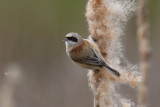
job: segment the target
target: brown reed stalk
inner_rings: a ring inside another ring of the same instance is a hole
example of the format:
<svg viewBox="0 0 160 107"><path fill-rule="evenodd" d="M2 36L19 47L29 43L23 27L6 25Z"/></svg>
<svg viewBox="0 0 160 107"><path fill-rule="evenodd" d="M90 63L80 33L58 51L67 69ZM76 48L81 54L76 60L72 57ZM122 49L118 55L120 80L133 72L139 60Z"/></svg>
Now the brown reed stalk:
<svg viewBox="0 0 160 107"><path fill-rule="evenodd" d="M106 52L107 44L107 40L110 39L110 35L108 31L108 29L104 22L105 20L106 15L107 11L108 11L103 2L103 0L89 0L88 5L87 13L86 14L88 19L89 25L89 30L91 34L91 38L97 43L100 49L101 53L106 60L107 60L107 50ZM102 107L101 101L104 99L103 92L105 92L104 95L109 96L111 91L110 87L112 86L108 85L111 84L108 78L109 78L109 74L103 70L99 70L101 71L90 71L89 77L89 81L91 86L94 93L94 107ZM107 106L111 105L111 99L109 97L104 98L107 99L103 102ZM105 82L104 81L108 82L108 84L103 83Z"/></svg>
<svg viewBox="0 0 160 107"><path fill-rule="evenodd" d="M12 64L8 66L7 67L5 71L5 75L4 73L5 77L3 83L0 89L0 107L16 107L16 105L14 97L15 88L17 84L21 81L21 74L19 66L16 64Z"/></svg>
<svg viewBox="0 0 160 107"><path fill-rule="evenodd" d="M142 81L139 87L138 88L138 101L139 105L149 106L147 104L148 91L147 86L148 74L150 71L150 63L149 65L151 50L150 52L150 47L148 38L149 34L149 30L148 28L149 26L147 16L147 0L138 0L138 9L137 14L138 30L138 36L137 34L139 45L140 62L140 71L141 71L143 76Z"/></svg>
<svg viewBox="0 0 160 107"><path fill-rule="evenodd" d="M119 83L123 82L124 83L129 83L132 85L130 86L135 86L141 80L141 76L134 70L132 65L130 65L126 60L126 67L122 67L121 64L121 58L125 59L124 58L122 52L121 37L123 33L124 26L127 21L132 13L134 13L135 9L135 5L133 0L102 0L88 0L86 15L89 27L90 37L98 45L102 55L109 64L115 68L121 73L121 77L119 78L115 77L104 69L102 69L98 71L89 71L88 75L89 81L89 85L90 85L94 95L94 107L112 107L119 106L128 107L132 106L132 103L119 95L116 91L115 86Z"/></svg>

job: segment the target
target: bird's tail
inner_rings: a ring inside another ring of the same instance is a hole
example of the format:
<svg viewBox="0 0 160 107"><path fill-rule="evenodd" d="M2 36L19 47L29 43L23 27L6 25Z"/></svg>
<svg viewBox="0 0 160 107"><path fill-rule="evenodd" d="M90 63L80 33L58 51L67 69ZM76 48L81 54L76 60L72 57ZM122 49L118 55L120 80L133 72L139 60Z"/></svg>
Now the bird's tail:
<svg viewBox="0 0 160 107"><path fill-rule="evenodd" d="M109 65L105 64L104 67L105 69L113 74L118 77L120 77L120 73L115 69L110 67Z"/></svg>

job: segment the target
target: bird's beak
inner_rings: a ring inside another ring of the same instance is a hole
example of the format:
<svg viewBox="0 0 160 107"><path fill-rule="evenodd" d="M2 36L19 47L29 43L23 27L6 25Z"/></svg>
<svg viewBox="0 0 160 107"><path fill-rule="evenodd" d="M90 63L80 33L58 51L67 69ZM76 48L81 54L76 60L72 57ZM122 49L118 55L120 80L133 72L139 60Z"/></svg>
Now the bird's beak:
<svg viewBox="0 0 160 107"><path fill-rule="evenodd" d="M66 39L65 37L64 41L68 41L67 37Z"/></svg>

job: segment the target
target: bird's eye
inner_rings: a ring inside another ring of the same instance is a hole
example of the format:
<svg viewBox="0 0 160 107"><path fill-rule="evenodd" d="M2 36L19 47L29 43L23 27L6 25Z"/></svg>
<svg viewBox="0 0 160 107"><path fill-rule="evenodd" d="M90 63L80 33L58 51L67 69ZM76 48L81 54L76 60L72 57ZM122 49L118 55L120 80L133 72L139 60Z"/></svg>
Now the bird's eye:
<svg viewBox="0 0 160 107"><path fill-rule="evenodd" d="M74 37L66 37L67 39L73 42L78 42L78 39Z"/></svg>

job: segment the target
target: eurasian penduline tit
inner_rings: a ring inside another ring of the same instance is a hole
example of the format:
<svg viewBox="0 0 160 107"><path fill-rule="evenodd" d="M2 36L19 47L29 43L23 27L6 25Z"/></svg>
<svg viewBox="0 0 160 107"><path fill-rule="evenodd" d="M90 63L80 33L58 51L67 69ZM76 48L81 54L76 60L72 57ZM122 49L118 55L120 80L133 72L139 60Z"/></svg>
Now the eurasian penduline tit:
<svg viewBox="0 0 160 107"><path fill-rule="evenodd" d="M66 47L66 51L68 55L71 59L74 62L81 66L81 67L93 70L99 70L103 68L104 68L108 71L115 75L115 76L120 77L120 73L115 69L110 66L105 60L101 54L99 49L97 45L92 40L88 39L83 39L79 34L75 33L70 33L66 35L65 40Z"/></svg>

